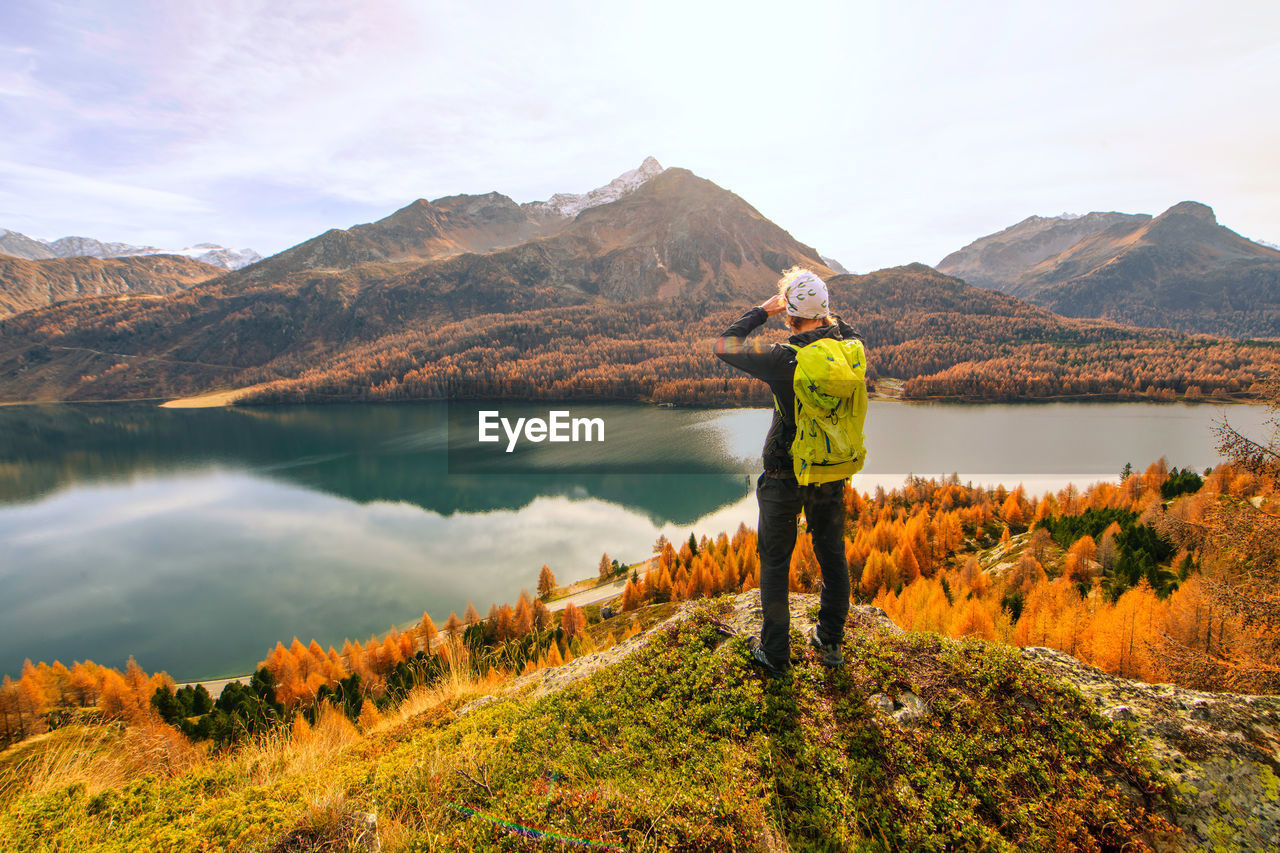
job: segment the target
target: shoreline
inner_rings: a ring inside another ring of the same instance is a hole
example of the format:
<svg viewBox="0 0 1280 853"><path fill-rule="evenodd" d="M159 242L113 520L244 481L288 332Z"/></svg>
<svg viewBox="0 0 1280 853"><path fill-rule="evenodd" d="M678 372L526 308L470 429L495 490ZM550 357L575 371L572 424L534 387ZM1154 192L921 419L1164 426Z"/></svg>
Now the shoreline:
<svg viewBox="0 0 1280 853"><path fill-rule="evenodd" d="M242 398L260 387L256 385L236 389L208 392L203 394L186 397L170 399L160 404L159 408L178 409L229 407L237 400Z"/></svg>
<svg viewBox="0 0 1280 853"><path fill-rule="evenodd" d="M1229 397L1204 397L1192 400L1181 399L1161 400L1140 395L1126 396L1115 394L1077 395L1019 398L1006 400L949 396L910 398L876 393L867 395L869 402L893 402L907 404L936 404L962 406L987 405L1033 406L1039 404L1078 403L1082 404L1221 405L1266 405L1256 398L1239 393ZM386 400L365 400L350 398L280 403L252 403L245 407L269 409L280 406L321 406L337 403L376 406L388 406L421 403L480 402L486 401L571 404L578 403L612 403L646 405L663 408L720 410L769 408L769 403L713 404L657 403L647 400L623 399L584 399L486 398L425 398ZM212 392L180 398L154 397L66 400L28 400L0 401L0 407L151 403L165 409L236 408L235 403L255 390L257 386L248 386L243 388Z"/></svg>
<svg viewBox="0 0 1280 853"><path fill-rule="evenodd" d="M581 591L544 602L550 612L557 612L564 609L571 601L579 607L602 603L621 595L624 590L633 568L640 577L647 576L656 566L656 556L632 564L616 579L604 584L599 584ZM175 690L185 687L194 687L202 684L213 699L217 699L221 692L228 684L235 683L247 684L252 677L253 671L243 675L228 677L175 682ZM440 632L437 636L436 646L443 643ZM578 581L568 585L569 588L583 582Z"/></svg>

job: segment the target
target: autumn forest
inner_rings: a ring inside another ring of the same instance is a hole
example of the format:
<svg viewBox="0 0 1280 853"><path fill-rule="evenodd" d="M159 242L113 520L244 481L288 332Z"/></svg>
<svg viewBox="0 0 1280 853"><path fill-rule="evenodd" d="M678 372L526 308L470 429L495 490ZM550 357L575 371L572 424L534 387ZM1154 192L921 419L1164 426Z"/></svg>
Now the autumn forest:
<svg viewBox="0 0 1280 853"><path fill-rule="evenodd" d="M755 301L732 293L700 300L606 302L532 284L503 291L465 317L420 312L435 282L407 280L399 287L378 287L343 274L311 273L298 294L273 286L240 286L218 301L199 291L144 303L97 300L69 309L39 309L0 322L0 370L11 398L111 399L180 396L217 388L246 388L237 404L444 399L613 399L704 405L768 404L764 387L709 356L715 337ZM1239 341L1063 318L1002 294L975 289L919 264L831 280L834 308L861 334L872 354L871 379L881 392L909 399L975 401L1248 399L1256 394L1255 383L1280 368L1280 347L1273 342ZM776 323L756 334L781 339ZM213 305L219 313L215 323L201 318Z"/></svg>

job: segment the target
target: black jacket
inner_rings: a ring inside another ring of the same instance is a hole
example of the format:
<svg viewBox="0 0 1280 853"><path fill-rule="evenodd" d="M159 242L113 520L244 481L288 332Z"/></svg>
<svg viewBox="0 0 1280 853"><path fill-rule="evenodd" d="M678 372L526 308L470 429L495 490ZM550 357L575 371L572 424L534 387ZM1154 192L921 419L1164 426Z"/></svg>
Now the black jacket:
<svg viewBox="0 0 1280 853"><path fill-rule="evenodd" d="M725 362L766 382L777 401L772 422L763 449L764 470L770 472L791 472L793 468L790 450L795 433L793 379L796 364L795 351L777 342L765 350L755 342L747 342L745 337L768 320L768 313L762 307L753 307L725 330L715 344L715 354ZM842 319L836 316L837 325L820 327L789 337L790 344L801 347L825 337L845 340L862 338Z"/></svg>

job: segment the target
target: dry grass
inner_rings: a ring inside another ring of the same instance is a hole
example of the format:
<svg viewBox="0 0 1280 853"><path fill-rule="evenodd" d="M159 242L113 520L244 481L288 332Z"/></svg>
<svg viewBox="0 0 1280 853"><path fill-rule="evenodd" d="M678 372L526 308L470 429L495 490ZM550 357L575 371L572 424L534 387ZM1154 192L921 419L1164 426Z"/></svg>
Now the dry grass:
<svg viewBox="0 0 1280 853"><path fill-rule="evenodd" d="M189 397L173 399L159 405L163 408L207 408L227 406L263 386L255 385L241 388L217 391Z"/></svg>
<svg viewBox="0 0 1280 853"><path fill-rule="evenodd" d="M292 727L283 726L239 749L229 760L238 765L245 778L254 784L266 784L294 774L309 775L324 767L362 737L353 723L337 708L326 704L321 710L315 726L307 725L299 716Z"/></svg>
<svg viewBox="0 0 1280 853"><path fill-rule="evenodd" d="M330 786L318 790L308 797L303 811L295 827L269 849L268 853L334 853L358 850L379 849L379 829L374 816L361 810L342 787Z"/></svg>
<svg viewBox="0 0 1280 853"><path fill-rule="evenodd" d="M314 727L298 716L291 725L239 752L246 774L257 783L266 783L287 775L319 776L346 749L370 736L392 736L417 724L425 714L445 716L469 702L502 689L503 680L493 675L474 677L463 659L456 659L437 683L413 690L396 708L386 711L382 718L362 731L339 710L331 706L324 707ZM336 783L314 789L305 802L294 828L270 849L275 853L294 853L360 849L372 832L366 812L359 806L360 795ZM421 767L428 776L471 772L482 774L483 755L442 754L437 748L421 758ZM401 820L421 826L422 815L391 814L378 816L376 834L386 851L404 849L412 834Z"/></svg>
<svg viewBox="0 0 1280 853"><path fill-rule="evenodd" d="M148 722L123 728L77 727L53 732L32 744L8 761L0 772L0 803L22 796L35 796L73 784L82 784L89 794L120 787L147 774L167 779L180 776L206 760L202 751L191 744L176 730L164 724Z"/></svg>
<svg viewBox="0 0 1280 853"><path fill-rule="evenodd" d="M68 727L30 740L0 756L0 810L9 802L81 783L89 795L122 788L146 774L172 780L200 766L219 780L223 796L250 789L280 787L271 797L288 797L292 827L267 843L273 853L315 853L366 849L376 838L388 852L408 849L421 841L423 828L438 820L439 803L418 802L373 816L364 777L346 772L414 735L418 729L453 720L469 727L466 705L511 688L510 679L495 671L475 676L460 648L438 682L413 690L402 702L362 730L337 707L323 705L313 725L302 716L224 754L205 744L193 747L177 730L157 722ZM459 749L428 746L412 758L416 770L430 778L456 785L461 778L486 788L495 747L465 740Z"/></svg>
<svg viewBox="0 0 1280 853"><path fill-rule="evenodd" d="M411 692L399 706L386 712L382 719L362 732L342 711L331 705L323 705L315 725L308 724L299 714L292 723L241 747L226 759L249 785L266 785L290 776L316 777L335 764L341 755L368 736L401 731L413 725L415 720L425 714L435 713L444 714L476 698L493 693L502 687L501 681L486 677L474 678L461 663L447 669L442 680L429 687L420 687ZM306 808L298 831L315 829L306 823L309 812L318 815L326 811L320 807L330 794L326 794ZM317 837L330 837L321 832Z"/></svg>
<svg viewBox="0 0 1280 853"><path fill-rule="evenodd" d="M415 831L396 819L379 815L377 825L379 842L381 843L382 853L401 853L410 849L410 844L414 839Z"/></svg>
<svg viewBox="0 0 1280 853"><path fill-rule="evenodd" d="M420 686L411 691L397 707L386 712L380 722L369 729L367 733L381 732L399 729L423 714L455 709L479 698L496 694L504 688L510 679L491 672L484 676L474 676L463 661L451 659L441 679L429 686Z"/></svg>

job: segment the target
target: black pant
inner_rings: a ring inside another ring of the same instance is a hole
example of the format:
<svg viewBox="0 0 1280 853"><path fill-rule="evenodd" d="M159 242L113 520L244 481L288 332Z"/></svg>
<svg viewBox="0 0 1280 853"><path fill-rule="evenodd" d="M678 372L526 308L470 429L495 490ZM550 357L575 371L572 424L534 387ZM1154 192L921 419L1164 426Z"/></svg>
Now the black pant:
<svg viewBox="0 0 1280 853"><path fill-rule="evenodd" d="M777 668L787 668L790 658L789 619L789 567L796 540L798 515L803 508L822 577L818 623L819 638L823 643L837 644L842 641L850 600L849 572L845 556L843 531L845 516L843 480L817 485L801 486L792 478L778 478L765 473L758 479L757 496L759 506L758 549L760 560L760 590L763 612L761 648Z"/></svg>

